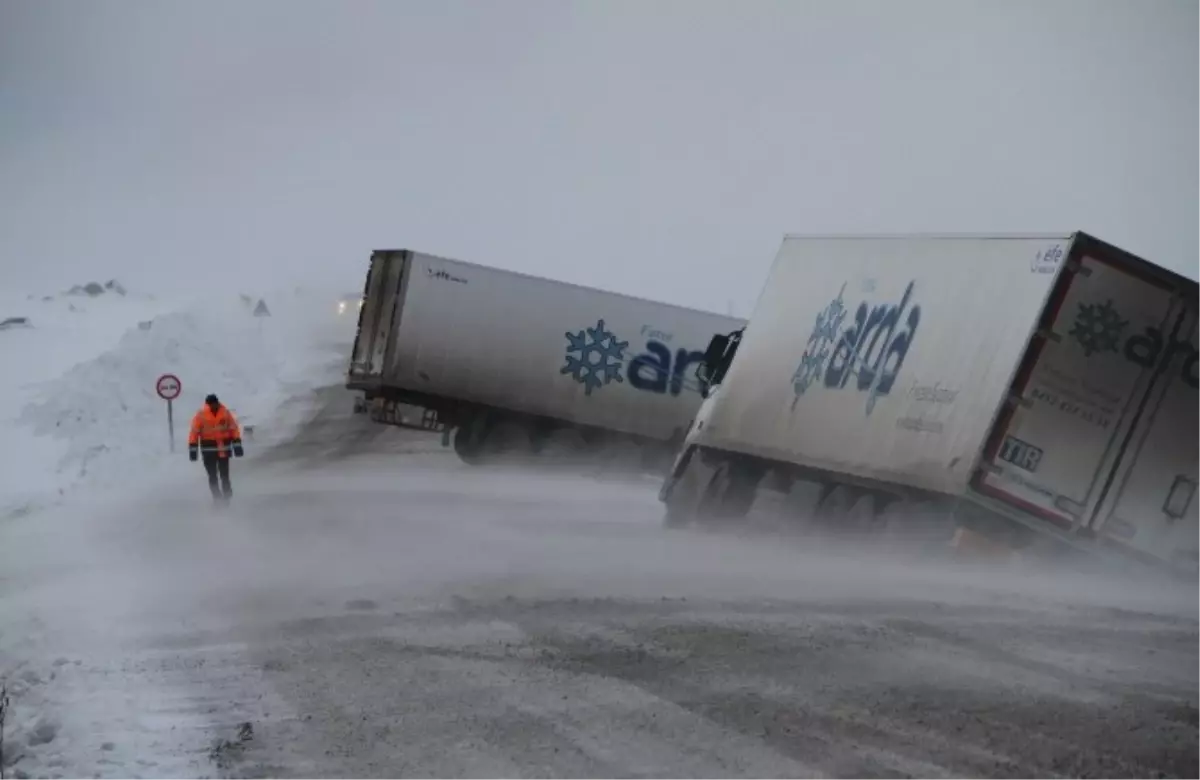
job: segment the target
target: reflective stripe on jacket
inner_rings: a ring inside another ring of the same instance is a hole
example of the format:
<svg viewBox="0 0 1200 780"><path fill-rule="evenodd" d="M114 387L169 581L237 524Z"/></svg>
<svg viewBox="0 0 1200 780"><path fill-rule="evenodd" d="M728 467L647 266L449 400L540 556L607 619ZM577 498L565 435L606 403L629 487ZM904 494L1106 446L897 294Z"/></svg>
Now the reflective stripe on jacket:
<svg viewBox="0 0 1200 780"><path fill-rule="evenodd" d="M190 447L196 447L205 452L214 451L221 457L228 457L231 442L241 439L240 429L234 415L223 405L219 405L215 413L205 404L193 417L188 442Z"/></svg>

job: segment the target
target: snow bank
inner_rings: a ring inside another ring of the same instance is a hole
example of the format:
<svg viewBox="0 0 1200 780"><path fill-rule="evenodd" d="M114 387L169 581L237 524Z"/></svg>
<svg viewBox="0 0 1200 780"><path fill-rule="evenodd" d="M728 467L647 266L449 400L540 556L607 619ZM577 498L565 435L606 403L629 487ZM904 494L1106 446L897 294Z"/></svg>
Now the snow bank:
<svg viewBox="0 0 1200 780"><path fill-rule="evenodd" d="M23 386L7 388L8 427L20 443L0 456L0 516L36 507L82 488L129 488L186 467L186 435L191 416L210 392L216 393L255 434L272 425L282 400L297 390L335 382L353 335L354 322L336 315L334 296L296 290L287 294L261 297L233 294L164 313L165 305L133 306L128 296L51 302L71 309L68 319L29 314L35 328L19 335L31 337L4 343L12 333L0 333L6 366L29 366ZM174 404L176 447L172 457L168 433L166 404L154 393L154 381L164 372L180 376L184 391ZM259 300L265 300L270 316L254 316ZM47 327L37 327L44 316Z"/></svg>
<svg viewBox="0 0 1200 780"><path fill-rule="evenodd" d="M5 401L10 401L33 384L57 377L76 363L92 358L111 347L126 330L145 320L180 307L180 301L158 299L144 295L106 295L93 298L69 295L36 297L0 293L0 320L21 318L25 320L22 327L0 332L0 355L5 361L6 371L0 382L0 390Z"/></svg>
<svg viewBox="0 0 1200 780"><path fill-rule="evenodd" d="M195 693L165 671L176 654L149 657L130 675L128 635L142 607L136 597L145 586L96 544L104 538L118 551L126 542L113 528L143 532L141 514L133 514L132 526L100 526L111 513L130 511L120 493L177 478L204 495L202 470L186 458L187 424L206 393L218 393L255 433L246 445L251 459L269 439L282 437L281 427L304 418L278 413L283 401L341 381L356 321L337 314L337 296L302 290L260 297L237 293L186 304L93 289L45 299L0 295L0 320L22 316L25 320L0 331L0 415L6 436L0 455L0 572L6 595L0 602L0 682L6 683L12 699L4 736L8 776L54 776L78 766L121 775L124 767L159 776L198 776L212 767L194 740L212 721L179 708L180 696ZM165 403L154 394L155 378L168 371L182 378L183 394L175 403L176 449L169 451ZM253 315L263 299L271 315ZM68 504L60 511L39 511L59 502ZM152 527L164 519L150 514ZM37 514L17 521L13 514Z"/></svg>
<svg viewBox="0 0 1200 780"><path fill-rule="evenodd" d="M0 373L0 422L5 432L6 446L0 449L0 519L17 510L29 510L45 496L57 494L58 482L53 466L65 451L65 442L40 436L19 421L26 405L37 398L41 386L83 361L90 360L113 346L126 330L178 304L142 295L105 295L89 299L66 295L41 297L0 293L0 319L24 318L23 326L0 329L0 360L6 369Z"/></svg>

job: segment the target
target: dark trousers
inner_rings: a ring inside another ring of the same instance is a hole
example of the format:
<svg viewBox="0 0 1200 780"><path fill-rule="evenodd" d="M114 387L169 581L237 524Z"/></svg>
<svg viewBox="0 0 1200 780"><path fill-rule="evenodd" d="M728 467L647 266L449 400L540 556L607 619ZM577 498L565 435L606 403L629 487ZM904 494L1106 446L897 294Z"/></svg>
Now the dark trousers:
<svg viewBox="0 0 1200 780"><path fill-rule="evenodd" d="M230 457L220 457L214 452L203 452L202 457L203 464L207 473L210 490L214 499L223 497L229 499L232 495L232 488L230 478Z"/></svg>

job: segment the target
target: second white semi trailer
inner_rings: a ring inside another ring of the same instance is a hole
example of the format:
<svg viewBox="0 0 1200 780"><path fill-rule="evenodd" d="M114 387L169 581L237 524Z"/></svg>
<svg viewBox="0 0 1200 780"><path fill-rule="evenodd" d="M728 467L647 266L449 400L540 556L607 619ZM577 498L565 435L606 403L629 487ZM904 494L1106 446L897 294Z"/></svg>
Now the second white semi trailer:
<svg viewBox="0 0 1200 780"><path fill-rule="evenodd" d="M584 452L616 443L637 444L647 464L668 464L706 389L693 376L713 332L728 332L744 326L744 320L406 250L379 250L371 257L346 386L363 394L360 407L379 422L442 431L464 461L479 462L490 455L517 450L536 452L556 442Z"/></svg>

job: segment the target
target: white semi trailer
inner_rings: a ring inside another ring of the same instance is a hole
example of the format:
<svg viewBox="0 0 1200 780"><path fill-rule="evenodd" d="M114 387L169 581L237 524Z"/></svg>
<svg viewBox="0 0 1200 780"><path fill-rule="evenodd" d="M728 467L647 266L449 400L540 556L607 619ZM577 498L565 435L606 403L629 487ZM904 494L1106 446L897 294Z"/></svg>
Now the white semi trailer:
<svg viewBox="0 0 1200 780"><path fill-rule="evenodd" d="M742 328L744 320L406 250L380 250L372 253L346 386L363 394L357 407L382 423L440 431L466 462L479 462L491 455L515 450L540 451L549 444L585 450L616 444L636 444L648 464L668 465L706 390L693 376L713 333Z"/></svg>
<svg viewBox="0 0 1200 780"><path fill-rule="evenodd" d="M669 524L744 517L761 485L792 493L801 482L819 486L814 523L904 523L905 505L953 506L957 521L1016 547L1041 538L1089 551L1116 551L1193 575L1197 569L1197 283L1082 233L1032 236L785 237L747 327L738 339L715 337L699 373L713 383L661 490Z"/></svg>

